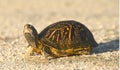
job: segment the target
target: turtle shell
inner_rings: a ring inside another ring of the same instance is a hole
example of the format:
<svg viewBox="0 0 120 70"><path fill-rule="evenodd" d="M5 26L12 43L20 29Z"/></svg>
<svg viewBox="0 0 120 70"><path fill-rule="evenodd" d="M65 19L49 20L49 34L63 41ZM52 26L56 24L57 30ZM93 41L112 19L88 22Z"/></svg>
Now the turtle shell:
<svg viewBox="0 0 120 70"><path fill-rule="evenodd" d="M82 54L89 54L91 52L92 48L97 46L98 45L94 39L93 35L92 34L88 28L82 24L76 21L70 20L68 21L60 21L50 25L43 30L38 36L39 41L42 42L43 46L43 47L47 47L48 48L47 52L45 49L46 52L50 53L50 52L54 54L55 55L61 56L64 55Z"/></svg>

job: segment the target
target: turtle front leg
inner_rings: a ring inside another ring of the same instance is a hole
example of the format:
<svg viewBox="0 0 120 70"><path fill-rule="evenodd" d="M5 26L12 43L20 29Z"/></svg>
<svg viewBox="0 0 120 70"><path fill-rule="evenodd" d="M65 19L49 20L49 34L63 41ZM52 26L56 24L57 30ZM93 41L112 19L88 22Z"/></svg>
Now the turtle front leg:
<svg viewBox="0 0 120 70"><path fill-rule="evenodd" d="M26 50L26 55L29 56L33 55L34 51L33 52L34 48L29 45L28 46Z"/></svg>
<svg viewBox="0 0 120 70"><path fill-rule="evenodd" d="M42 53L41 52L41 50L39 50L36 48L29 46L28 47L25 54L25 60L27 60L27 62L32 63L32 62L37 63L43 62L47 62L47 55L46 57L47 53L42 51ZM33 56L34 54L35 53L40 54L40 55L38 55ZM41 53L42 55L41 57ZM43 57L45 58L42 58Z"/></svg>

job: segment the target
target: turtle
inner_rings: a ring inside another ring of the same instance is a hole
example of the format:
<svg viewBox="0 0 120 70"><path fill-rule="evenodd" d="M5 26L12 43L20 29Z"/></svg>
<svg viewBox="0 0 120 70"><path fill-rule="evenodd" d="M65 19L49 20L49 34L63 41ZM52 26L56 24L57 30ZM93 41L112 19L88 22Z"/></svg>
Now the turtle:
<svg viewBox="0 0 120 70"><path fill-rule="evenodd" d="M86 55L91 54L92 49L98 45L93 36L92 32L90 32L90 31L86 26L81 23L77 21L71 20L66 20L62 21L59 21L52 24L51 24L44 29L39 33L37 31L33 25L29 24L27 24L24 26L23 33L28 43L28 48L32 49L31 50L29 54L30 55L34 55L32 54L37 53L39 55L41 55L45 57L45 59L48 59L48 57L56 58L68 56L79 55Z"/></svg>

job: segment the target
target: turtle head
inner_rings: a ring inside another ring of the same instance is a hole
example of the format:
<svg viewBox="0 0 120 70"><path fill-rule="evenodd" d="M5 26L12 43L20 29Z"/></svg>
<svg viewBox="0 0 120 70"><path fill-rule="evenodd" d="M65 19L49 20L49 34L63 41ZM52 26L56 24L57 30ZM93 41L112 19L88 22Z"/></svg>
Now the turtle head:
<svg viewBox="0 0 120 70"><path fill-rule="evenodd" d="M29 45L30 46L36 48L38 47L38 34L35 28L33 28L35 27L29 24L26 24L24 27L24 28L23 32L26 39Z"/></svg>

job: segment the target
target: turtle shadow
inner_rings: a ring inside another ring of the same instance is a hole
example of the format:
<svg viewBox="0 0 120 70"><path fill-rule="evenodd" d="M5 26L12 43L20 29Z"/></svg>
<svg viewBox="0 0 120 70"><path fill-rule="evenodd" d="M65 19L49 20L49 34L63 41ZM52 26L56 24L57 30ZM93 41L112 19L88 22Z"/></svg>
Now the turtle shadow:
<svg viewBox="0 0 120 70"><path fill-rule="evenodd" d="M105 43L101 43L96 47L92 50L94 54L95 52L95 54L107 52L110 51L108 52L117 51L119 50L119 39L114 39L116 40L112 40L110 41Z"/></svg>

